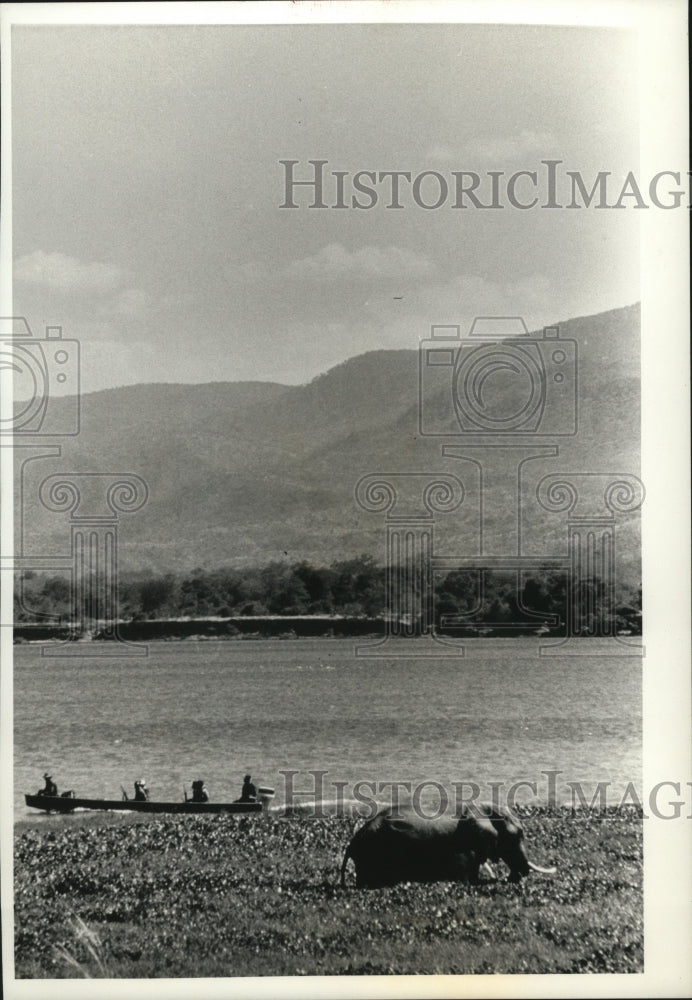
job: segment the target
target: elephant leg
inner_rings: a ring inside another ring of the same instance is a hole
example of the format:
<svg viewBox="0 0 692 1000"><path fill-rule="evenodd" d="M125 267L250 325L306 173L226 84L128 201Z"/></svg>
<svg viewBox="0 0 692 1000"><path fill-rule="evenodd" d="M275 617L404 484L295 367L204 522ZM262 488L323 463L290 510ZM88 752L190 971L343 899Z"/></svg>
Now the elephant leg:
<svg viewBox="0 0 692 1000"><path fill-rule="evenodd" d="M468 866L468 884L475 885L479 884L479 874L480 866L478 862L474 860L470 860Z"/></svg>

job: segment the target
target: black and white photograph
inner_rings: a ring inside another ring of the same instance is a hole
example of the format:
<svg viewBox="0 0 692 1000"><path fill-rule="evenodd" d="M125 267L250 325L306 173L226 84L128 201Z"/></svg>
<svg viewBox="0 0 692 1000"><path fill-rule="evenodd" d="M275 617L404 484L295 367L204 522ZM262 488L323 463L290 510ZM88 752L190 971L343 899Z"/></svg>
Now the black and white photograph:
<svg viewBox="0 0 692 1000"><path fill-rule="evenodd" d="M358 3L2 4L3 191L0 332L2 519L0 871L3 987L6 997L630 997L691 995L692 774L690 768L689 330L687 12L683 3L362 2Z"/></svg>

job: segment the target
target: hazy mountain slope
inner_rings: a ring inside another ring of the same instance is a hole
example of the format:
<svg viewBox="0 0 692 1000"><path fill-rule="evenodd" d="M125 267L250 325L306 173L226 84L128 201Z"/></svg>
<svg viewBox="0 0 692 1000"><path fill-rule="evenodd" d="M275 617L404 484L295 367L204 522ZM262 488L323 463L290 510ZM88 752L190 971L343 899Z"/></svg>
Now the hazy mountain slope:
<svg viewBox="0 0 692 1000"><path fill-rule="evenodd" d="M440 538L455 551L472 552L478 517L474 509L474 484L467 464L441 457L442 438L421 437L418 422L418 351L374 351L343 363L304 386L288 387L272 383L215 383L207 385L138 385L86 395L81 402L82 431L77 438L64 441L62 459L30 463L26 478L26 522L32 551L63 551L69 539L66 518L43 511L33 500L41 477L58 470L136 472L148 482L151 497L145 509L120 521L120 555L122 568L183 569L199 565L244 564L283 558L328 562L369 550L379 557L384 549L382 517L361 512L354 502L354 485L363 474L380 471L451 471L463 478L469 496L461 512L441 526ZM568 470L638 472L639 445L639 309L635 306L560 323L561 339L574 338L579 350L579 435L560 440L560 457L532 466L532 474ZM527 509L527 544L532 552L554 551L563 542L564 522ZM486 513L496 527L508 514L501 506L488 503ZM632 524L626 537L630 562L637 547ZM449 405L444 380L438 393L440 406Z"/></svg>

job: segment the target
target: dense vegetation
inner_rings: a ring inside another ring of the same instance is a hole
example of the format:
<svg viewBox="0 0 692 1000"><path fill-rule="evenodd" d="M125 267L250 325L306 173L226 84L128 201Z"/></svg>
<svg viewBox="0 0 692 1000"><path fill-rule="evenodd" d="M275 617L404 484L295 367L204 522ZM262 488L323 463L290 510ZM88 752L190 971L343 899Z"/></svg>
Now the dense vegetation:
<svg viewBox="0 0 692 1000"><path fill-rule="evenodd" d="M143 573L126 576L120 582L120 617L127 620L186 617L194 618L281 615L332 615L379 617L385 615L385 569L366 554L358 558L334 563L324 568L301 562L291 564L275 562L263 567L245 569L223 568L212 570L196 569L187 574L156 575ZM438 625L442 616L474 616L469 621L506 625L527 620L527 610L538 616L552 616L564 624L568 597L567 575L547 568L530 574L511 575L490 571L454 571L436 575L434 587L434 611ZM609 634L612 629L641 634L641 590L616 592L614 609L610 607L608 592L602 580L595 577L581 582L576 601L588 621L591 634ZM75 606L70 581L62 576L47 576L27 572L19 583L15 599L15 622L41 621L50 616L66 622L81 617Z"/></svg>
<svg viewBox="0 0 692 1000"><path fill-rule="evenodd" d="M579 812L543 809L524 821L528 852L535 861L557 864L555 876L532 875L519 884L508 883L504 866L498 865L500 880L471 887L453 883L405 884L382 890L355 890L352 871L345 890L338 887L338 868L355 823L350 818L175 817L124 819L120 816L50 821L18 834L15 855L15 969L19 978L242 976L275 975L641 972L643 965L642 882L642 819L635 809Z"/></svg>

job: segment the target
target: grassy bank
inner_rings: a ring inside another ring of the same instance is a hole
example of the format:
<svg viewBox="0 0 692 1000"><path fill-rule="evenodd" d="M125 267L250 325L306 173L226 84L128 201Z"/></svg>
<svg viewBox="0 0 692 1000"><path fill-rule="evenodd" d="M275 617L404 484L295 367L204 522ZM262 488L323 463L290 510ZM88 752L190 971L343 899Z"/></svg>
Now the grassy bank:
<svg viewBox="0 0 692 1000"><path fill-rule="evenodd" d="M17 830L15 854L16 977L77 977L81 975L128 977L453 973L642 972L642 821L634 812L591 814L546 809L524 821L529 856L540 863L558 865L556 876L533 875L516 886L503 880L472 888L452 883L406 884L383 890L355 890L351 870L346 891L338 887L338 868L356 821L340 817L321 819L238 817L89 818L79 822L51 821Z"/></svg>

